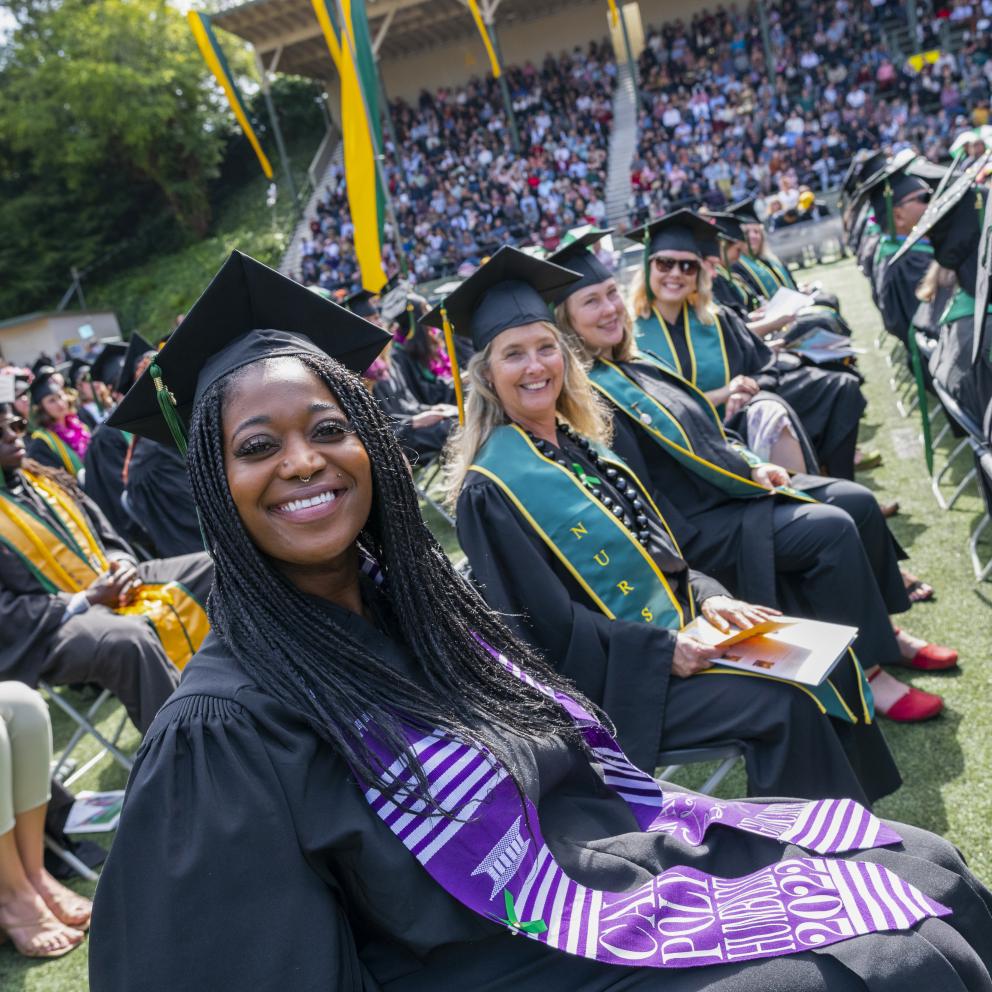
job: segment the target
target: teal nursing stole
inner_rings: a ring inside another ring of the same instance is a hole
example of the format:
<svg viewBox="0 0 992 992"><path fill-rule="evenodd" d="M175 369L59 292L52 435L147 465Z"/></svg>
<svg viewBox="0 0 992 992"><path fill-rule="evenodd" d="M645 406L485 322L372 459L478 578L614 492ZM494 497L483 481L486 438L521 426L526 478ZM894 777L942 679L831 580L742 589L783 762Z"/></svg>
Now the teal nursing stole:
<svg viewBox="0 0 992 992"><path fill-rule="evenodd" d="M655 356L668 367L703 391L718 389L726 385L732 378L722 324L719 316L715 314L713 324L705 324L697 318L694 309L683 303L681 318L683 327L682 331L689 359L689 368L684 368L668 325L655 306L650 317L637 319L636 334L638 348Z"/></svg>
<svg viewBox="0 0 992 992"><path fill-rule="evenodd" d="M543 456L519 427L502 425L493 432L471 468L495 482L605 615L611 619L648 623L669 629L680 629L694 614L690 589L688 617L665 575L634 534L603 505L570 470ZM631 477L640 490L644 501L653 506L650 496L624 463L611 454L603 463L613 465ZM678 547L669 530L677 554Z"/></svg>
<svg viewBox="0 0 992 992"><path fill-rule="evenodd" d="M734 498L752 498L780 493L806 502L816 502L813 498L793 487L780 487L773 491L700 455L688 434L673 413L630 378L614 363L601 359L596 362L589 373L593 386L634 423L687 469ZM709 400L691 383L686 384L698 395L699 405L710 418L723 439L729 443L718 415ZM742 448L737 451L745 462L761 463L757 456ZM651 362L647 356L641 356L640 361L654 365L664 374L671 374L661 362Z"/></svg>

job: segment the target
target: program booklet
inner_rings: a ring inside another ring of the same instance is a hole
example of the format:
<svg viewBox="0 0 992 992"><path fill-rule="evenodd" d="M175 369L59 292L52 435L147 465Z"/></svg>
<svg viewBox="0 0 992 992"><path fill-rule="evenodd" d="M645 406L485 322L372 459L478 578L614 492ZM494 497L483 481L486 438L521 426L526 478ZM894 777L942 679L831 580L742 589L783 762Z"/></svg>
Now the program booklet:
<svg viewBox="0 0 992 992"><path fill-rule="evenodd" d="M781 617L741 630L734 628L726 634L699 616L683 629L705 643L723 649L723 654L714 664L763 674L816 687L822 684L853 642L859 630L855 627L791 617Z"/></svg>
<svg viewBox="0 0 992 992"><path fill-rule="evenodd" d="M69 813L64 830L69 834L108 832L116 829L120 817L124 799L124 790L116 790L105 792L82 791L77 795Z"/></svg>

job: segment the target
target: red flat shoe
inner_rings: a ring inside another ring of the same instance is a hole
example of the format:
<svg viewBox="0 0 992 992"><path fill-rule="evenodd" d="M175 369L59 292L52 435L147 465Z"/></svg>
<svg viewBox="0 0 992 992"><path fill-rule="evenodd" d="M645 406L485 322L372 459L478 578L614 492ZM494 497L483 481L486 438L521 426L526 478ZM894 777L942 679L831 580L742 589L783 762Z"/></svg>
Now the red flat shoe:
<svg viewBox="0 0 992 992"><path fill-rule="evenodd" d="M923 648L919 649L912 659L905 659L901 661L902 666L924 671L935 671L946 670L957 666L959 654L956 650L931 643L926 643ZM899 634L899 629L895 628L894 633Z"/></svg>
<svg viewBox="0 0 992 992"><path fill-rule="evenodd" d="M941 697L918 689L914 687L909 687L909 691L901 697L885 711L878 709L879 714L897 722L920 722L931 719L936 716L942 711L944 704Z"/></svg>

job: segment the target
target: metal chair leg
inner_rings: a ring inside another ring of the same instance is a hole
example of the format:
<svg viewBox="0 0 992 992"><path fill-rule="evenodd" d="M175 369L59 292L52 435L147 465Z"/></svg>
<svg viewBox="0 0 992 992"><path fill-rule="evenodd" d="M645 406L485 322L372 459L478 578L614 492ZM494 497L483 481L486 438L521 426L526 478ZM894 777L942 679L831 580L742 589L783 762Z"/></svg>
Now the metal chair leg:
<svg viewBox="0 0 992 992"><path fill-rule="evenodd" d="M976 581L981 582L987 577L992 569L992 555L983 566L978 553L978 545L980 537L990 523L990 518L987 512L969 537L969 552Z"/></svg>
<svg viewBox="0 0 992 992"><path fill-rule="evenodd" d="M968 438L964 438L955 445L942 468L937 473L932 480L931 488L936 501L942 510L947 510L950 508L949 504L945 501L940 491L940 484L944 476L951 468L955 460L962 451L970 448L970 443ZM972 469L971 475L975 474L974 469Z"/></svg>
<svg viewBox="0 0 992 992"><path fill-rule="evenodd" d="M947 503L946 509L951 509L971 482L975 480L977 476L977 468L972 467L966 474L955 489Z"/></svg>
<svg viewBox="0 0 992 992"><path fill-rule="evenodd" d="M74 855L65 849L46 834L44 838L44 845L83 878L89 881L98 881L100 876L86 865Z"/></svg>

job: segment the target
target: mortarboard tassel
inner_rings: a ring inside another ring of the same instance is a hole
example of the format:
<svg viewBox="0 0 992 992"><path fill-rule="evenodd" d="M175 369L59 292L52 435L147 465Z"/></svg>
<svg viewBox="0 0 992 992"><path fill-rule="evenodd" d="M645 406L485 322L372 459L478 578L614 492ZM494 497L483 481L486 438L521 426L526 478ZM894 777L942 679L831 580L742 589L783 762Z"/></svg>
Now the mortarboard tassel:
<svg viewBox="0 0 992 992"><path fill-rule="evenodd" d="M442 319L442 327L450 362L458 412L459 425L464 426L465 420L464 403L462 389L461 374L456 354L453 330L447 315L446 308L442 305L440 311Z"/></svg>
<svg viewBox="0 0 992 992"><path fill-rule="evenodd" d="M164 384L160 368L154 360L148 370L152 378L160 410L165 421L181 454L185 457L187 453L187 441L185 428L176 408L175 398Z"/></svg>
<svg viewBox="0 0 992 992"><path fill-rule="evenodd" d="M894 236L896 233L894 222L893 205L893 194L890 181L886 179L884 190L884 196L886 208L886 233Z"/></svg>
<svg viewBox="0 0 992 992"><path fill-rule="evenodd" d="M404 340L407 341L411 341L415 335L416 329L415 309L412 302L407 301L406 308L408 319L408 332Z"/></svg>

